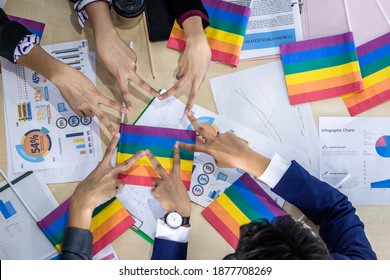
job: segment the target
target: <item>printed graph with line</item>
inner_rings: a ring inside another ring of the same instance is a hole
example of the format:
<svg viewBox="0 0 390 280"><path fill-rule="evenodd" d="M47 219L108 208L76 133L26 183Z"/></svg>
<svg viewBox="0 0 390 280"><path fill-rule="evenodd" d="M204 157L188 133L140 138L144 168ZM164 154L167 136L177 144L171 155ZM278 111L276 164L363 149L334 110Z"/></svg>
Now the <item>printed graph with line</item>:
<svg viewBox="0 0 390 280"><path fill-rule="evenodd" d="M62 148L63 156L64 160L74 160L78 159L84 162L88 162L88 158L93 158L95 153L92 133L90 127L79 127L78 130L63 132L62 138Z"/></svg>
<svg viewBox="0 0 390 280"><path fill-rule="evenodd" d="M6 221L8 219L17 213L11 202L12 201L8 201L4 202L1 200L0 201L0 211Z"/></svg>

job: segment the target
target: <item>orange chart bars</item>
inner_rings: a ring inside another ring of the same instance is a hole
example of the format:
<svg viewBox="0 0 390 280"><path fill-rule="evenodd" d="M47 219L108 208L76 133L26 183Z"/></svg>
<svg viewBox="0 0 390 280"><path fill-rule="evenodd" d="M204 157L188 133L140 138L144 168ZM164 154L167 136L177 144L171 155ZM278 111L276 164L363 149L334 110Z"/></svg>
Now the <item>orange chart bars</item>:
<svg viewBox="0 0 390 280"><path fill-rule="evenodd" d="M117 152L117 165L123 162L131 157L139 151L149 149L165 170L170 174L173 166L173 162L174 144L178 141L190 144L195 144L196 138L196 132L192 130L175 129L167 128L121 124L120 129L121 136L119 142ZM124 180L125 184L133 185L148 186L153 187L153 178L161 178L154 169L150 161L145 157L133 165L130 169L123 173L119 174L118 178ZM185 187L189 189L191 181L194 156L195 153L181 149L180 154L180 168L181 178Z"/></svg>
<svg viewBox="0 0 390 280"><path fill-rule="evenodd" d="M372 108L390 99L390 32L384 35L357 47L357 52L365 89L363 92L356 93L343 96L344 102L351 116L354 116Z"/></svg>
<svg viewBox="0 0 390 280"><path fill-rule="evenodd" d="M281 45L280 48L281 56L289 98L291 105L296 104L320 100L344 95L362 91L364 88L352 32L342 34Z"/></svg>
<svg viewBox="0 0 390 280"><path fill-rule="evenodd" d="M236 248L239 238L240 226L258 220L262 218L271 221L274 217L286 215L285 211L280 207L276 203L247 173L245 173L229 187L214 201L206 208L201 213L206 219L222 236L233 248Z"/></svg>
<svg viewBox="0 0 390 280"><path fill-rule="evenodd" d="M90 229L93 236L93 257L112 242L124 232L130 228L134 224L134 220L118 199L115 197L101 205L94 210ZM38 225L50 241L61 254L61 246L63 239L65 226L66 228L68 224L68 217L70 198L69 198L39 222L37 222Z"/></svg>
<svg viewBox="0 0 390 280"><path fill-rule="evenodd" d="M204 6L209 16L210 25L204 30L211 49L212 55L211 59L217 61L234 66L238 66L241 51L250 14L250 8L232 3L219 0L202 0ZM167 45L168 47L182 51L185 49L185 35L183 30L175 20Z"/></svg>

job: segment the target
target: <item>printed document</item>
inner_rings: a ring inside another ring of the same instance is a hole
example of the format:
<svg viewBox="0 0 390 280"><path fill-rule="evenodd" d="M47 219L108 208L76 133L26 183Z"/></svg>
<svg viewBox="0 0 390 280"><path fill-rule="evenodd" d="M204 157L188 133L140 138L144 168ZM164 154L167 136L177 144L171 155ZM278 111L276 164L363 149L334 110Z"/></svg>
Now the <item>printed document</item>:
<svg viewBox="0 0 390 280"><path fill-rule="evenodd" d="M338 188L342 192L348 196L351 202L355 205L390 205L390 129L389 125L390 121L390 117L321 117L319 120L319 141L320 163L320 179Z"/></svg>

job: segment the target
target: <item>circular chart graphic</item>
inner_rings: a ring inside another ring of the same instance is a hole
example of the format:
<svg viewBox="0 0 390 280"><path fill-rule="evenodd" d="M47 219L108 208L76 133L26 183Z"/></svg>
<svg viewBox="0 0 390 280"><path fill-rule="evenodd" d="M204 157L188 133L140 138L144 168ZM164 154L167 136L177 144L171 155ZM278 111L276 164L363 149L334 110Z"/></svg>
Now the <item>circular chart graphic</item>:
<svg viewBox="0 0 390 280"><path fill-rule="evenodd" d="M379 156L386 158L390 158L390 136L388 135L384 135L377 139L375 146L376 152L377 152Z"/></svg>

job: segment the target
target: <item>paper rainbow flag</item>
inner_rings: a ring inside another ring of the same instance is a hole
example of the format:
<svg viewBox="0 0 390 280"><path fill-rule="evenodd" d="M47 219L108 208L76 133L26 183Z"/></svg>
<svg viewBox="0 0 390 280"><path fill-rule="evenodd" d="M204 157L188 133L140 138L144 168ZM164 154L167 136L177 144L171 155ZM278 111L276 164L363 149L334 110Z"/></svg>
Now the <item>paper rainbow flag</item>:
<svg viewBox="0 0 390 280"><path fill-rule="evenodd" d="M348 33L332 36L280 45L280 51L290 103L290 105L320 100L357 92L364 89L352 31Z"/></svg>
<svg viewBox="0 0 390 280"><path fill-rule="evenodd" d="M133 225L135 222L131 216L118 199L114 197L110 200L96 208L93 213L91 226L91 230L93 237L93 255L95 255L103 249ZM68 225L68 213L70 201L70 198L69 198L39 222L37 224L55 247L61 254L61 246L65 227Z"/></svg>
<svg viewBox="0 0 390 280"><path fill-rule="evenodd" d="M31 33L36 34L41 40L42 38L42 37L45 25L44 23L39 22L27 19L14 16L8 15L8 18L12 21L16 21L20 23L26 27Z"/></svg>
<svg viewBox="0 0 390 280"><path fill-rule="evenodd" d="M204 30L209 43L212 53L211 59L217 61L235 66L238 66L241 51L250 14L250 8L232 3L219 0L202 0L204 6L209 16L210 25ZM185 35L183 30L175 20L175 22L166 46L183 51L185 48Z"/></svg>
<svg viewBox="0 0 390 280"><path fill-rule="evenodd" d="M343 96L344 102L351 116L354 116L378 105L390 99L390 32L384 35L362 45L357 48L357 52L364 84L365 90L362 92L346 95Z"/></svg>
<svg viewBox="0 0 390 280"><path fill-rule="evenodd" d="M267 219L271 221L274 217L286 215L285 211L277 205L275 201L267 194L261 188L246 172L206 208L201 213L206 219L225 239L235 250L239 239L240 226L262 218Z"/></svg>
<svg viewBox="0 0 390 280"><path fill-rule="evenodd" d="M173 161L174 144L178 141L184 142L190 144L195 144L196 132L192 130L187 130L134 125L120 124L120 132L121 136L119 142L117 150L117 165L128 159L140 150L149 149L169 175L172 171ZM149 159L144 157L133 165L129 170L124 173L119 174L118 178L124 180L125 184L147 186L153 187L153 178L160 178L159 174L155 171ZM186 150L180 150L180 157L181 178L187 190L189 189L192 175L194 153Z"/></svg>

